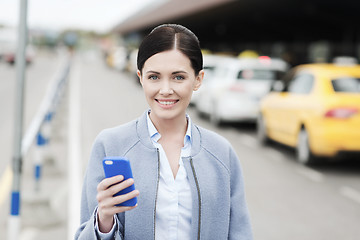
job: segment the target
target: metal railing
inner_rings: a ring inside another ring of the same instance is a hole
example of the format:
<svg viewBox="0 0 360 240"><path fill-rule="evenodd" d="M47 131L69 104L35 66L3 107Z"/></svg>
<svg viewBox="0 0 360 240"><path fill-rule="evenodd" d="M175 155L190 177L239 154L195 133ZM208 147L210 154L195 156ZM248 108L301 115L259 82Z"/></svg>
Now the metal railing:
<svg viewBox="0 0 360 240"><path fill-rule="evenodd" d="M60 67L49 83L46 93L34 118L33 118L29 127L21 141L21 154L20 159L23 159L33 145L37 153L34 160L34 166L35 190L39 190L39 182L41 178L42 162L44 156L43 152L50 139L50 131L52 120L53 120L59 105L64 95L72 61L71 55L69 54L63 57ZM8 231L7 235L9 240L16 240L19 238L20 222L20 189L14 189L13 187L11 195L11 210L8 225ZM13 181L20 182L21 174L22 162L19 163L20 174L13 176Z"/></svg>

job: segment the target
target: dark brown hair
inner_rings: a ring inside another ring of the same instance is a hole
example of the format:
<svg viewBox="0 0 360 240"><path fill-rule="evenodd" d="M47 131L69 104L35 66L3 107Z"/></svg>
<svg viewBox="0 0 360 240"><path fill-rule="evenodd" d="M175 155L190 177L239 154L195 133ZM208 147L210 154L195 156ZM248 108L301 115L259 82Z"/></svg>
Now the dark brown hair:
<svg viewBox="0 0 360 240"><path fill-rule="evenodd" d="M185 27L180 25L174 24L165 24L157 27L152 30L149 35L144 38L139 48L137 59L137 64L138 70L142 73L143 66L147 59L156 54L162 52L174 49L174 48L180 51L189 58L192 67L194 70L196 76L203 68L203 58L200 46L199 41L195 34Z"/></svg>

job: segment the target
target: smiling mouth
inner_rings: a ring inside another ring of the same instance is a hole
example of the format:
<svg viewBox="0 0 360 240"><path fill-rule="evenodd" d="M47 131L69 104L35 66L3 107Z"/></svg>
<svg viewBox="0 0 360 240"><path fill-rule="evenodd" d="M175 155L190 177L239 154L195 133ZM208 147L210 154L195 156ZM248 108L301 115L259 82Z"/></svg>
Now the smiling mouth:
<svg viewBox="0 0 360 240"><path fill-rule="evenodd" d="M169 106L176 104L179 100L161 100L155 99L156 101L162 105Z"/></svg>

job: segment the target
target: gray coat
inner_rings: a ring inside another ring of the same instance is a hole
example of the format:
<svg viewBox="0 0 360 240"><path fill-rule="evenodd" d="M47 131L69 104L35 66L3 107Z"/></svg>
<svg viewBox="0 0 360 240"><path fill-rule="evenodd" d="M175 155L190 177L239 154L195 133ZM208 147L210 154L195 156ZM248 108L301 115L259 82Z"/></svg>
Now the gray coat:
<svg viewBox="0 0 360 240"><path fill-rule="evenodd" d="M252 239L252 234L247 206L245 199L243 179L240 163L233 149L227 140L213 132L204 129L192 124L192 152L190 157L183 159L191 187L193 201L192 205L192 239L215 240L228 239L239 240ZM102 166L102 159L106 156L124 156L130 160L136 187L140 192L138 199L138 207L124 213L117 214L117 227L114 239L139 240L150 240L155 238L155 221L157 190L159 179L159 163L158 150L152 144L147 127L146 111L139 119L114 128L103 130L96 138L86 172L83 187L81 207L81 224L74 239L99 239L96 233L94 225L95 216L94 212L97 207L96 190L98 184L104 177Z"/></svg>

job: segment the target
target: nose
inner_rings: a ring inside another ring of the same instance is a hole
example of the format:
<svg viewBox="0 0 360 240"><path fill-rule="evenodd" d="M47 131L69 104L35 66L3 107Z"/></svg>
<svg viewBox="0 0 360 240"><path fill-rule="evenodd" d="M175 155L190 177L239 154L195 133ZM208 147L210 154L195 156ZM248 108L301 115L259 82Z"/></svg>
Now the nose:
<svg viewBox="0 0 360 240"><path fill-rule="evenodd" d="M159 92L160 94L165 96L173 94L174 92L170 82L171 81L165 80L163 81L162 82L161 87Z"/></svg>

